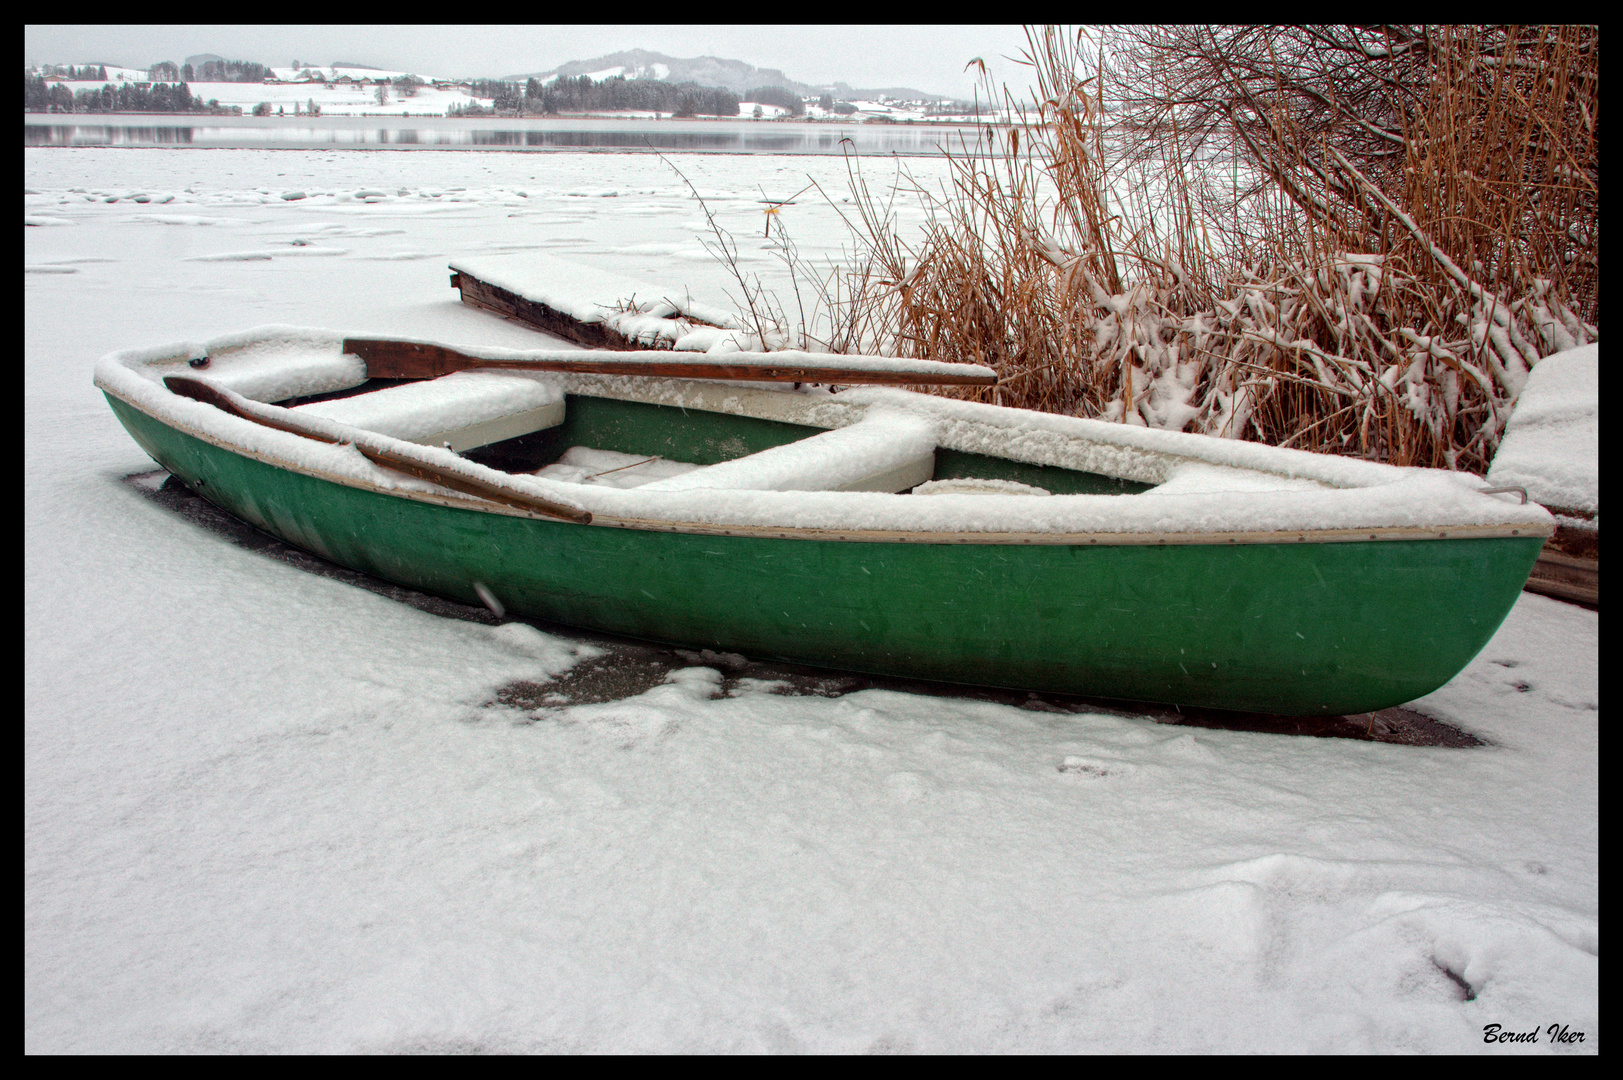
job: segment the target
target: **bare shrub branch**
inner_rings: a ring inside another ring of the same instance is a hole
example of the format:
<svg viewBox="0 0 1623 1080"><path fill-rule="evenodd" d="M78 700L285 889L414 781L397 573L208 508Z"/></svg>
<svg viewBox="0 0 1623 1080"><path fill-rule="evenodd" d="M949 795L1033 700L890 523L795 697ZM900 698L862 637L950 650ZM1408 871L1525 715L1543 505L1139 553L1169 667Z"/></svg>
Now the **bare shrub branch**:
<svg viewBox="0 0 1623 1080"><path fill-rule="evenodd" d="M848 157L856 210L849 268L825 281L830 346L987 364L1003 377L996 389L944 391L1027 407L1415 464L1485 471L1523 379L1541 355L1598 338L1598 30L1591 27L1148 27L1105 43L1080 30L1028 29L1024 56L1037 88L1029 103L986 89L1009 123L982 126L950 151L944 190L929 193L923 236L903 241L889 199L877 199Z"/></svg>

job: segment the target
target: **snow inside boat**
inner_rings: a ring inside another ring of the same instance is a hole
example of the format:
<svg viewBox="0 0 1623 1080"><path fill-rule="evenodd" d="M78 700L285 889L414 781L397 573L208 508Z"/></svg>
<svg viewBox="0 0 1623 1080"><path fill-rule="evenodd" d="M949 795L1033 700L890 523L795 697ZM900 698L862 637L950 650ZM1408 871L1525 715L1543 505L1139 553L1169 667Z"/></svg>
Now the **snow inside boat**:
<svg viewBox="0 0 1623 1080"><path fill-rule="evenodd" d="M981 404L882 386L822 386L627 374L652 353L476 351L478 365L431 378L405 378L335 332L264 326L213 341L115 353L98 363L95 380L128 432L167 471L226 511L298 547L384 579L517 615L655 641L827 667L952 682L1288 714L1362 713L1406 702L1442 686L1480 651L1508 613L1555 522L1542 507L1485 491L1480 478ZM850 384L878 380L865 358L768 353L780 379L796 362ZM714 376L715 354L690 354L694 374ZM396 343L427 356L463 355L428 343ZM923 382L930 362L886 360L904 366ZM541 369L571 357L578 370Z"/></svg>

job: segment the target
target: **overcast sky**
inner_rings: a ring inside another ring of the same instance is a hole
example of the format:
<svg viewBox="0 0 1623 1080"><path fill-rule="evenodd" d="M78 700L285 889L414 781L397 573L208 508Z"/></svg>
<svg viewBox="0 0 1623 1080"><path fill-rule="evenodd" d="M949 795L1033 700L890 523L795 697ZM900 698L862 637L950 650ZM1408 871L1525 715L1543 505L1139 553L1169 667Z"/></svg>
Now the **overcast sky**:
<svg viewBox="0 0 1623 1080"><path fill-rule="evenodd" d="M842 26L652 25L627 23L601 26L157 25L28 25L24 34L25 63L109 63L138 67L206 52L276 66L344 61L435 76L498 76L545 71L572 60L586 60L625 49L641 48L683 58L711 55L780 70L791 80L814 84L842 81L863 88L902 86L939 94L968 98L978 77L964 65L979 56L998 80L1024 84L1021 67L1003 58L1018 55L1026 40L1019 26Z"/></svg>

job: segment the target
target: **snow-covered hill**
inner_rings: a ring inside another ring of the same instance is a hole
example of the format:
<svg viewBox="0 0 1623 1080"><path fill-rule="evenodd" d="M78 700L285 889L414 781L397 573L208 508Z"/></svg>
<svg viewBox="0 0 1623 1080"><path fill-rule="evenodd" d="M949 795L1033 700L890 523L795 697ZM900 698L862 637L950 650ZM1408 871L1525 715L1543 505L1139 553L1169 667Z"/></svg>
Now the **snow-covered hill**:
<svg viewBox="0 0 1623 1080"><path fill-rule="evenodd" d="M803 97L808 120L922 122L949 118L942 111L949 99L908 88L860 90L841 82L822 87L796 82L777 69L759 69L742 61L713 57L681 59L639 49L566 64L548 71L505 76L503 81L524 82L533 77L542 82L585 75L597 82L609 78L646 79L720 87L742 94L761 87L782 87ZM423 72L373 68L349 63L271 67L273 81L262 83L188 82L194 97L250 112L262 102L284 115L307 110L312 101L324 115L444 116L452 105L461 108L477 102L471 93L472 81ZM150 82L149 70L102 64L111 84ZM424 83L409 97L390 86L387 104L378 103L376 87L409 76ZM825 95L856 110L854 114L822 109L816 102ZM103 81L66 80L65 84L72 92L101 88ZM763 104L761 119L778 119L788 110ZM755 106L750 102L740 113L750 119Z"/></svg>
<svg viewBox="0 0 1623 1080"><path fill-rule="evenodd" d="M596 81L619 76L628 79L652 79L676 83L689 82L728 89L741 94L760 87L782 87L809 99L828 93L841 100L853 101L858 98L929 103L948 101L943 96L901 87L872 90L855 89L844 83L818 85L796 82L777 69L760 69L742 61L711 56L679 58L643 49L633 49L614 53L588 60L573 61L545 71L505 76L508 81L527 81L530 77L546 83L561 77L576 78L584 74Z"/></svg>

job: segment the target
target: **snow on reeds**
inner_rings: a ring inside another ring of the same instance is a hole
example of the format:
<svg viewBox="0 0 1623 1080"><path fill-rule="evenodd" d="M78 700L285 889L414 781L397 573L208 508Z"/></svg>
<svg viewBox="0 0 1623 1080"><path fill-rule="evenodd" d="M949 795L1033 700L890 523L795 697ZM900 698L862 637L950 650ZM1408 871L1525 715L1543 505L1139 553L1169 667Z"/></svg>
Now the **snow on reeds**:
<svg viewBox="0 0 1623 1080"><path fill-rule="evenodd" d="M1421 28L1384 52L1411 58L1399 73L1375 71L1352 105L1335 106L1335 65L1328 86L1288 86L1277 71L1254 80L1258 56L1285 70L1283 37L1263 37L1251 53L1207 31L1212 46L1177 50L1152 35L1107 54L1086 36L1047 29L1027 31L1035 101L1003 100L1015 122L949 149L950 181L925 197L931 213L921 238L904 240L889 199L878 197L852 161L854 258L817 284L818 329L800 328L825 348L988 364L1002 375L995 389L942 391L1024 407L1412 464L1486 472L1525 376L1542 355L1598 339L1598 33L1584 28L1492 32ZM1185 127L1186 87L1201 83L1228 96ZM1383 53L1353 38L1374 65ZM1308 41L1297 52L1311 57L1324 43Z"/></svg>

